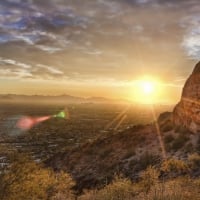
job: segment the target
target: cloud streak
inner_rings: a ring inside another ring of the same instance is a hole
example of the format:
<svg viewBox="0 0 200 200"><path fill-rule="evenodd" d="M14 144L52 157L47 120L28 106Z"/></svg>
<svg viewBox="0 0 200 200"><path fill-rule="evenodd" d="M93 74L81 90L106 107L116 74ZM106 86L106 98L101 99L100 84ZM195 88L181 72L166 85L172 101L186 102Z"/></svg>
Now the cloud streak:
<svg viewBox="0 0 200 200"><path fill-rule="evenodd" d="M192 16L187 19L186 24L187 28L188 28L187 32L184 37L183 43L183 47L185 48L188 55L191 59L195 59L196 60L200 59L200 30L199 26L200 22L200 15L198 14L193 14ZM200 9L199 10L200 12Z"/></svg>
<svg viewBox="0 0 200 200"><path fill-rule="evenodd" d="M34 66L33 65L20 62L10 59L6 59L0 58L0 76L3 77L24 78L28 78L33 79L47 77L45 78L55 79L59 77L64 76L64 73L60 70L59 70L55 67L43 65L44 64L38 64Z"/></svg>

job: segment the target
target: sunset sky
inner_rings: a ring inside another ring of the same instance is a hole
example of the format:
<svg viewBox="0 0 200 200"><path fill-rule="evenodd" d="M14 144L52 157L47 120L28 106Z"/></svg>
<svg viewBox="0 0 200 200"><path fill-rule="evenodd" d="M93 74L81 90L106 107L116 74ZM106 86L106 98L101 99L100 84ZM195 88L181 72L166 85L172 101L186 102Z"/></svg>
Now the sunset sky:
<svg viewBox="0 0 200 200"><path fill-rule="evenodd" d="M0 5L0 94L29 94L56 95L67 94L84 97L97 96L134 100L137 95L137 80L152 79L159 85L159 93L156 101L165 102L175 102L179 99L183 84L192 71L195 64L200 57L200 5L198 0L1 0Z"/></svg>

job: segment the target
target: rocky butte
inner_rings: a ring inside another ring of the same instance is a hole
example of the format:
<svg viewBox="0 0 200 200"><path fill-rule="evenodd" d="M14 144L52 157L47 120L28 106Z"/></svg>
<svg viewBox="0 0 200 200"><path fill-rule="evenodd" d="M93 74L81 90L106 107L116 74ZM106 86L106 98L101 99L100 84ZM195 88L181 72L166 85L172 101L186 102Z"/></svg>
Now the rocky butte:
<svg viewBox="0 0 200 200"><path fill-rule="evenodd" d="M179 127L183 127L192 132L193 133L199 133L200 131L200 61L195 67L192 73L186 82L182 92L181 100L180 101L176 106L173 113L173 119L175 126Z"/></svg>

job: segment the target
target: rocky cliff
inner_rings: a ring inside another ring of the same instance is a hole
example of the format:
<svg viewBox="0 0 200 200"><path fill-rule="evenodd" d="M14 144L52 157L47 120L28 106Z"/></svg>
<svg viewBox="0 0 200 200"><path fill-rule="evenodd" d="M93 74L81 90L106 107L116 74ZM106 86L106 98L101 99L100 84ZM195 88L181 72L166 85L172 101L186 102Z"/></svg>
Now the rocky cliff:
<svg viewBox="0 0 200 200"><path fill-rule="evenodd" d="M200 61L195 67L192 73L186 82L184 87L183 89L182 96L180 101L175 108L173 114L174 123L176 127L183 127L194 133L199 133L200 131Z"/></svg>

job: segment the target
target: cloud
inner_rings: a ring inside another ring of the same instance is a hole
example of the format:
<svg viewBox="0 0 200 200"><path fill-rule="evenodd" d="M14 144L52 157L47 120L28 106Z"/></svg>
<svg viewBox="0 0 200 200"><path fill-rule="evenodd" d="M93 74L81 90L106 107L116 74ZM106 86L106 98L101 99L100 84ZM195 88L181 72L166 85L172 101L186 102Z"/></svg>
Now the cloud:
<svg viewBox="0 0 200 200"><path fill-rule="evenodd" d="M200 58L200 30L199 33L191 34L191 33L186 36L185 37L183 43L183 45L186 50L188 56L192 59L199 60Z"/></svg>
<svg viewBox="0 0 200 200"><path fill-rule="evenodd" d="M55 47L42 45L36 45L37 48L43 51L50 52L48 53L53 53L58 52L62 50L62 48Z"/></svg>
<svg viewBox="0 0 200 200"><path fill-rule="evenodd" d="M10 65L19 67L25 69L29 69L33 67L31 65L19 62L15 61L17 60L8 59L4 59L0 57L0 64L3 65Z"/></svg>
<svg viewBox="0 0 200 200"><path fill-rule="evenodd" d="M29 78L34 79L43 78L56 79L59 77L64 76L64 72L55 67L41 64L33 65L20 62L10 59L6 59L0 58L0 76L3 77L23 78Z"/></svg>
<svg viewBox="0 0 200 200"><path fill-rule="evenodd" d="M80 0L75 1L57 0L6 0L0 2L0 55L8 60L14 60L1 63L0 67L7 66L9 71L4 73L10 73L14 68L21 72L20 77L38 79L55 79L66 77L77 80L79 77L72 75L76 72L78 72L80 79L89 79L94 80L98 77L100 80L113 78L119 80L131 80L136 74L147 73L160 73L165 74L165 70L167 71L173 70L173 77L182 72L173 69L178 68L179 60L184 58L180 48L180 41L184 34L184 42L182 46L190 57L197 56L199 47L199 32L194 32L190 30L185 31L187 26L180 28L179 20L188 15L189 9L195 9L193 4L185 0L181 1L175 0L96 0L85 0L84 3ZM162 66L170 66L169 61L176 59L177 64L169 69L162 69ZM183 13L182 11L187 3L188 9ZM24 68L23 65L30 65L30 68ZM196 10L194 16L199 14Z"/></svg>
<svg viewBox="0 0 200 200"><path fill-rule="evenodd" d="M56 75L64 75L64 72L55 68L55 67L43 65L44 64L37 64L36 66L40 68L46 69L49 73Z"/></svg>
<svg viewBox="0 0 200 200"><path fill-rule="evenodd" d="M51 54L65 49L69 47L70 42L68 38L73 29L79 30L83 30L87 28L89 22L89 18L81 15L76 12L71 8L67 4L62 7L57 6L57 0L51 3L45 2L46 8L42 6L44 3L38 3L38 1L11 1L5 0L4 2L0 2L0 44L19 42L24 42L25 44ZM66 28L68 31L66 32Z"/></svg>
<svg viewBox="0 0 200 200"><path fill-rule="evenodd" d="M192 59L199 60L200 58L200 26L199 28L200 20L200 16L198 17L194 16L189 23L189 27L187 31L187 32L184 37L183 42L182 44L185 49L188 56Z"/></svg>
<svg viewBox="0 0 200 200"><path fill-rule="evenodd" d="M149 3L149 0L136 0L136 2L140 4Z"/></svg>
<svg viewBox="0 0 200 200"><path fill-rule="evenodd" d="M185 8L187 8L187 11L185 15L183 16L182 17L180 21L180 26L184 31L182 44L181 44L185 51L188 57L193 60L199 60L200 58L200 30L199 26L200 22L200 11L199 2L195 0L191 0L193 1L184 1Z"/></svg>
<svg viewBox="0 0 200 200"><path fill-rule="evenodd" d="M5 62L0 61L0 77L3 78L10 79L10 78L14 79L18 79L28 77L30 77L28 78L32 77L32 73L29 71L29 66L28 68L26 67L30 65L27 65L23 63L19 63L13 60L6 60Z"/></svg>

